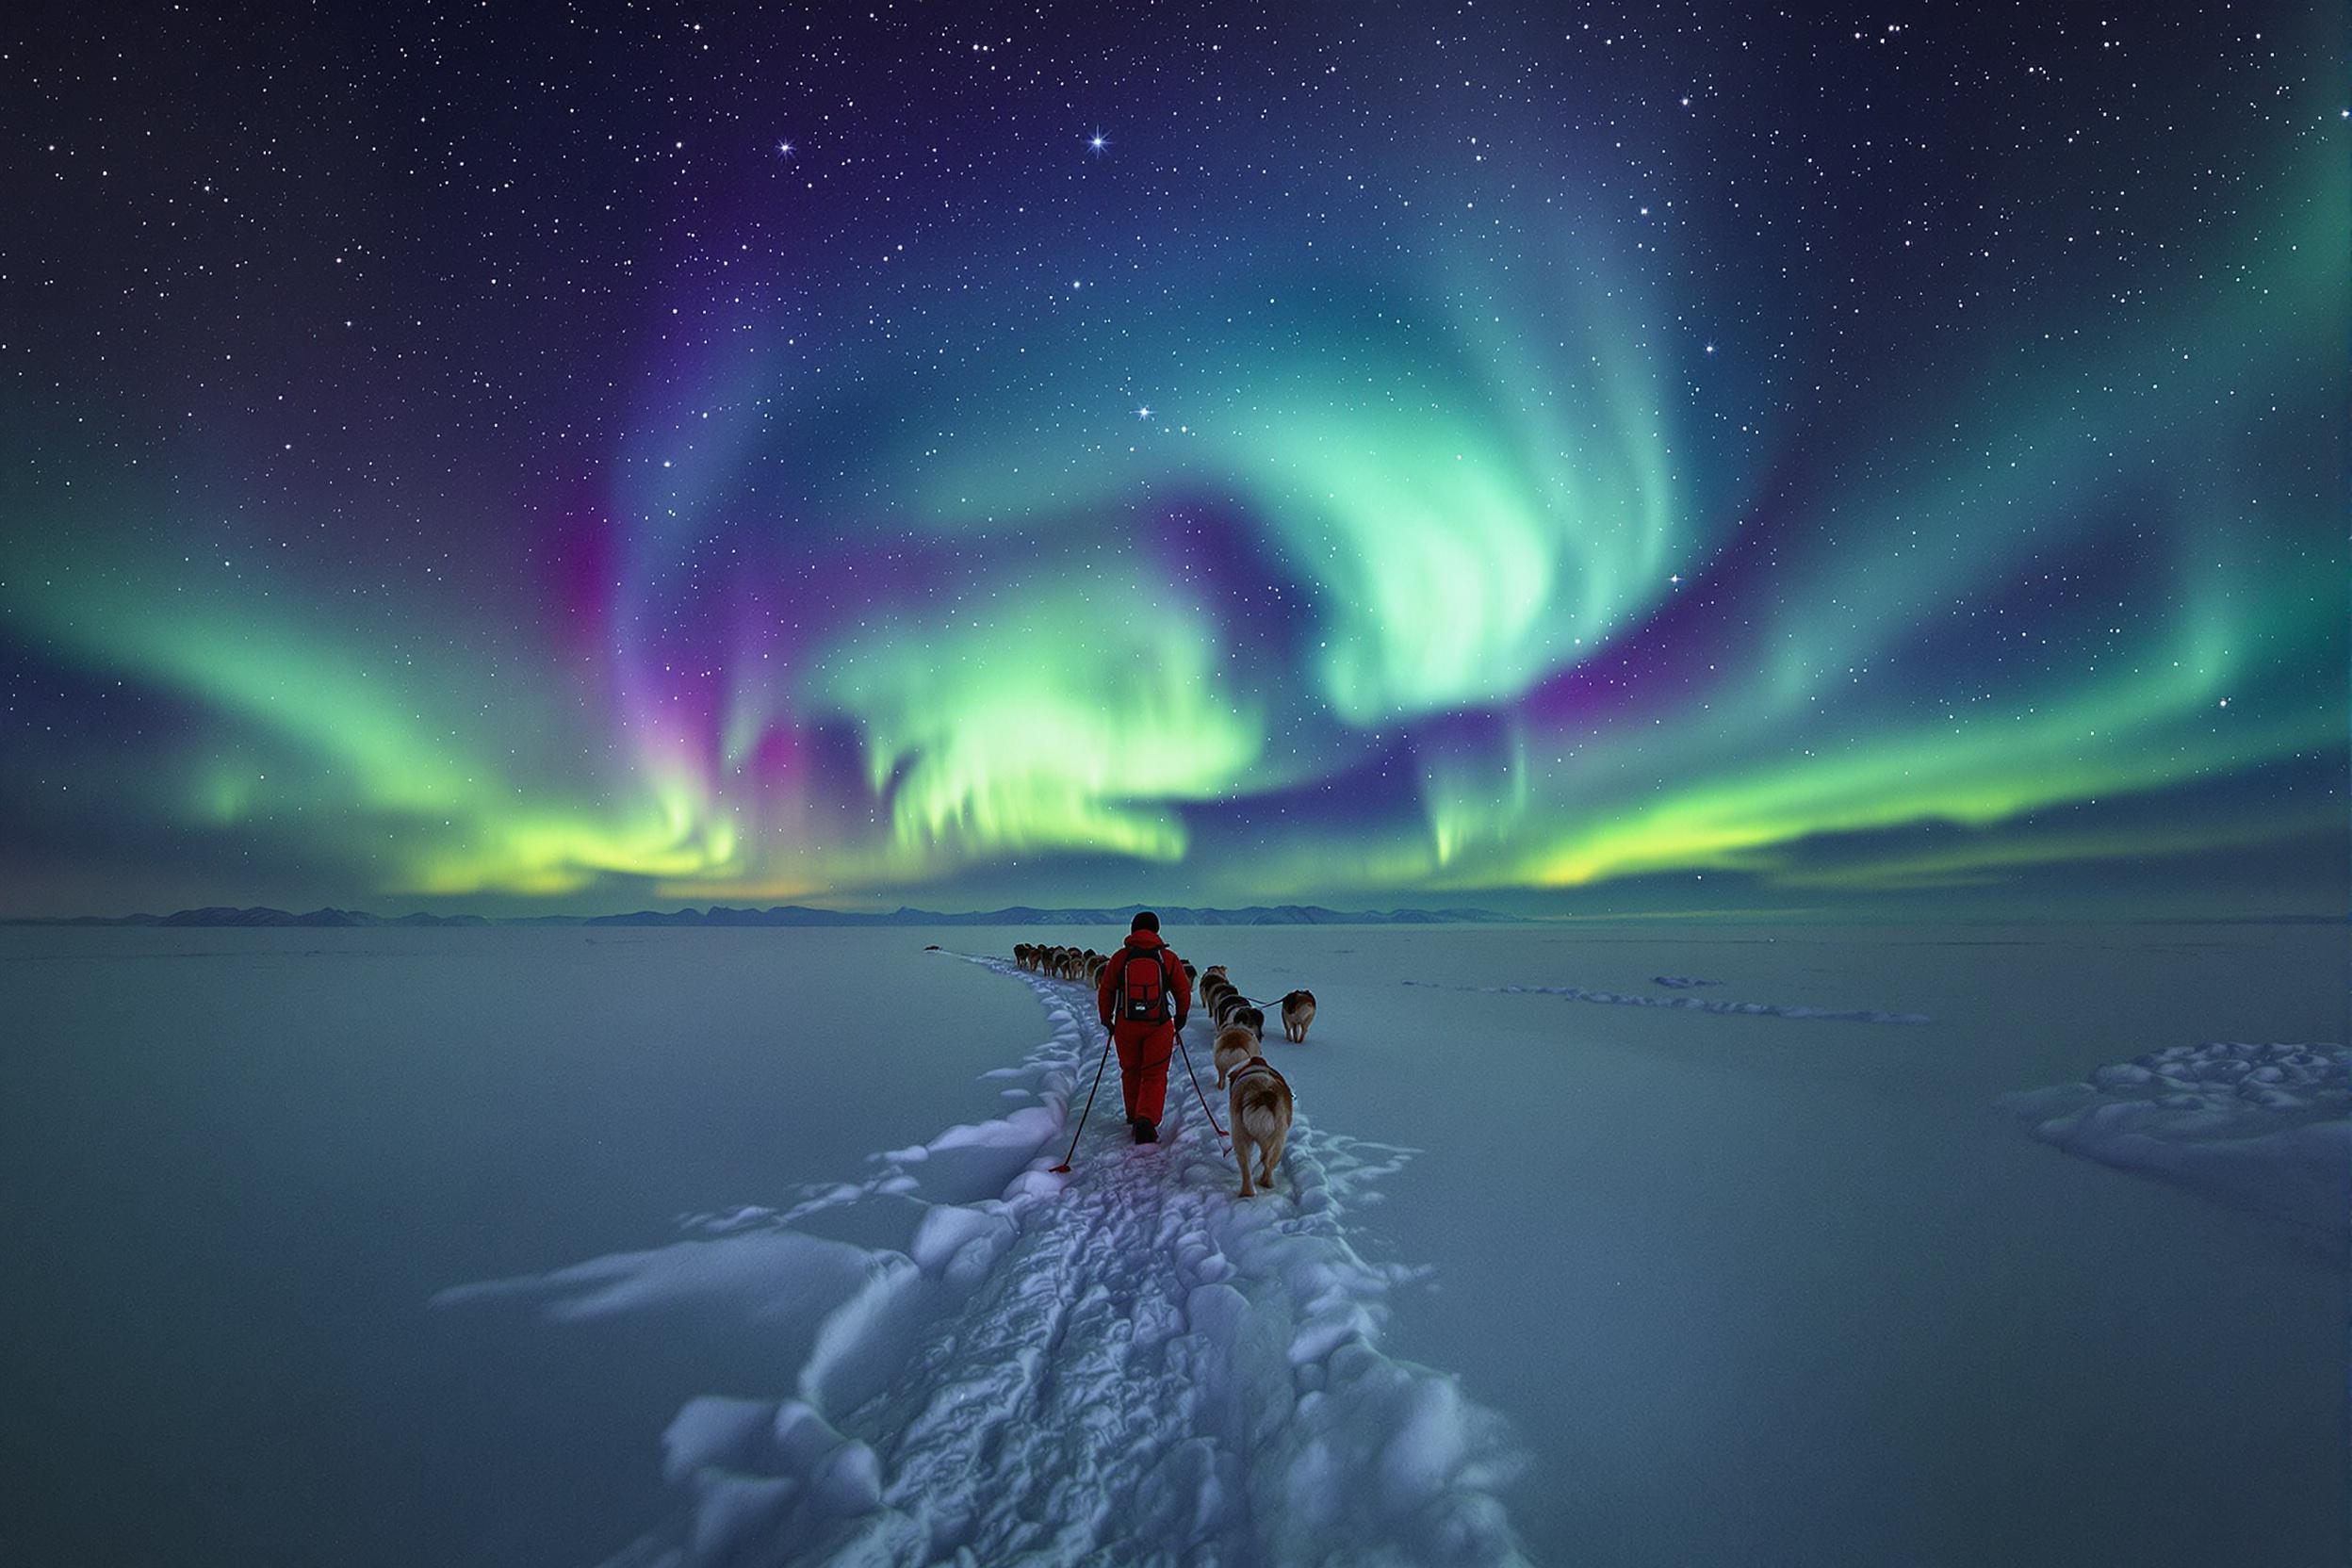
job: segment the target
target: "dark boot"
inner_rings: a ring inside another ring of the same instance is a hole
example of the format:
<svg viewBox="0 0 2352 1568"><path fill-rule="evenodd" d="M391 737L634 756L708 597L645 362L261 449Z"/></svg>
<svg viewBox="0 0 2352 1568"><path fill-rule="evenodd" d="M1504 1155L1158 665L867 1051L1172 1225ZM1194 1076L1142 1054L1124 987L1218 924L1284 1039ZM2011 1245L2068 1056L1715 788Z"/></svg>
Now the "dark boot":
<svg viewBox="0 0 2352 1568"><path fill-rule="evenodd" d="M1133 1123L1135 1141L1138 1144L1150 1144L1158 1142L1156 1123L1147 1119L1136 1118Z"/></svg>

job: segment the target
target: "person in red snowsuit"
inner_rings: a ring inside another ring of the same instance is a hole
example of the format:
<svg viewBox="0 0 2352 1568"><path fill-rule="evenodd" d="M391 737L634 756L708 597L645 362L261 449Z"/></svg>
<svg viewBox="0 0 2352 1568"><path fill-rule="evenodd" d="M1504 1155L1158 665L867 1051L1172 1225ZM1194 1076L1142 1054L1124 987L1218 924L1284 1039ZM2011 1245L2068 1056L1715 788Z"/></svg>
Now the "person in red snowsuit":
<svg viewBox="0 0 2352 1568"><path fill-rule="evenodd" d="M1192 1004L1192 984L1179 957L1159 937L1157 915L1146 910L1135 915L1126 944L1104 965L1098 989L1098 1015L1116 1041L1128 1119L1136 1143L1157 1142L1157 1125L1163 1115L1168 1065Z"/></svg>

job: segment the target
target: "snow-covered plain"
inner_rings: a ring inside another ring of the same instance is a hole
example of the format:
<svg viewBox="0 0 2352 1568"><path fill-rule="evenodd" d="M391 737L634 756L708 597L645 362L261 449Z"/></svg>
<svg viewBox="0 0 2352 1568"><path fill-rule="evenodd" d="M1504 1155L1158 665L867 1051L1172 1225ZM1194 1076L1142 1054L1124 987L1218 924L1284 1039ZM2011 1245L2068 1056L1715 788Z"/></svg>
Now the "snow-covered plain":
<svg viewBox="0 0 2352 1568"><path fill-rule="evenodd" d="M0 1436L24 1499L0 1514L0 1560L544 1564L891 1560L965 1546L968 1560L1407 1561L2181 1564L2344 1561L2345 1260L2341 1237L2039 1142L2009 1096L2215 1040L2342 1041L2347 973L2338 930L2285 927L1808 930L1710 927L1170 930L1176 948L1266 997L1308 985L1322 1005L1307 1043L1266 1047L1298 1089L1302 1126L1280 1198L1238 1204L1178 1067L1168 1145L1138 1152L1099 1104L1070 1177L1048 1177L1091 1026L1060 988L922 946L1003 955L1014 941L1116 933L942 931L0 932L0 1246L15 1263L0 1318ZM1733 1003L1733 1009L1583 1004L1621 996Z"/></svg>

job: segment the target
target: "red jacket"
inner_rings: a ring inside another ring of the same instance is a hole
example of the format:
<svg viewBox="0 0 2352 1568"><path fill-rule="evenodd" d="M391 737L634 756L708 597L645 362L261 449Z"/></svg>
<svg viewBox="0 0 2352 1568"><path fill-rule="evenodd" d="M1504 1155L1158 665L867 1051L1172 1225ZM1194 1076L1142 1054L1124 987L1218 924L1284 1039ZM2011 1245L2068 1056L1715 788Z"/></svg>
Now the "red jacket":
<svg viewBox="0 0 2352 1568"><path fill-rule="evenodd" d="M1142 955L1163 954L1170 983L1173 1009L1172 1022L1179 1026L1187 1019L1192 1001L1192 983L1176 953L1154 932L1138 930L1130 933L1125 945ZM1124 955L1116 952L1104 966L1098 988L1098 1013L1106 1028L1114 1023L1114 1009Z"/></svg>

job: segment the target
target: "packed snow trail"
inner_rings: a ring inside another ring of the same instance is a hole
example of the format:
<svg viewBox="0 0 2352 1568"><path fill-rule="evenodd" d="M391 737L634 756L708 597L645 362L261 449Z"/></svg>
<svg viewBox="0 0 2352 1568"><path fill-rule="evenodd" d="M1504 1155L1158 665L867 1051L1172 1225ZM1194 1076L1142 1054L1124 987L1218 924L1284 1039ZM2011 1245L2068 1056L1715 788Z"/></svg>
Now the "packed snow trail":
<svg viewBox="0 0 2352 1568"><path fill-rule="evenodd" d="M992 1073L1021 1108L877 1157L877 1176L820 1190L783 1211L750 1209L694 1220L694 1239L533 1277L445 1291L444 1304L523 1301L560 1320L686 1303L719 1304L760 1323L801 1358L794 1398L691 1400L663 1437L678 1517L611 1560L610 1568L785 1563L925 1564L1503 1564L1522 1561L1497 1493L1521 1464L1498 1417L1467 1400L1453 1378L1380 1353L1381 1297L1412 1271L1367 1262L1351 1246L1341 1216L1347 1198L1399 1166L1404 1152L1295 1126L1274 1197L1239 1200L1232 1154L1203 1122L1188 1080L1172 1083L1161 1144L1132 1146L1109 1076L1069 1176L1050 1175L1101 1051L1089 994L991 959L968 958L1028 983L1044 1000L1054 1033L1021 1068Z"/></svg>

